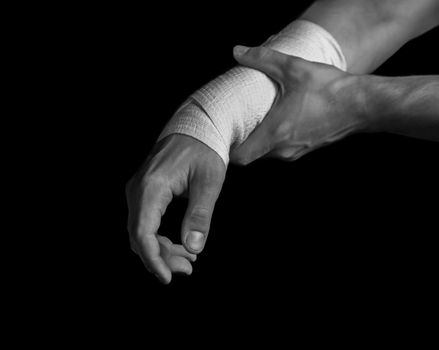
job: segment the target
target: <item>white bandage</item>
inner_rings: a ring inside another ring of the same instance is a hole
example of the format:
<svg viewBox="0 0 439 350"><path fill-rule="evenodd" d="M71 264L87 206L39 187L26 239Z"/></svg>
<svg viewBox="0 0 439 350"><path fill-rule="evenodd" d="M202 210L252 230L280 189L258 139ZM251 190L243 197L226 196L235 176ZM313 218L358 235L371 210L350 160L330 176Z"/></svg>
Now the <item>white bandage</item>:
<svg viewBox="0 0 439 350"><path fill-rule="evenodd" d="M277 93L277 88L274 82L263 73L253 69L237 66L207 84L190 96L175 113L160 135L158 140L175 133L189 135L201 141L218 153L223 160L226 166L228 165L230 148L237 146L243 142L254 128L261 122L270 109ZM296 56L311 61L329 64L346 71L346 62L340 47L332 35L323 28L311 22L297 19L276 35L271 37L263 45L283 53Z"/></svg>

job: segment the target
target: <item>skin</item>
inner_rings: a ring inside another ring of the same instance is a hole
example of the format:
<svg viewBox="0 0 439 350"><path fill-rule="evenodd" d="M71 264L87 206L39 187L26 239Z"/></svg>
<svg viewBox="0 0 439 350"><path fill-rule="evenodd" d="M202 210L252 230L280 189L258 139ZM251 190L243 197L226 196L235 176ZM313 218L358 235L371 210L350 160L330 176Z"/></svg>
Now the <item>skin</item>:
<svg viewBox="0 0 439 350"><path fill-rule="evenodd" d="M434 0L321 0L313 3L301 17L305 19L318 24L331 33L341 47L347 62L347 71L356 74L363 74L370 73L377 68L404 45L404 44L430 30L439 24L439 1Z"/></svg>
<svg viewBox="0 0 439 350"><path fill-rule="evenodd" d="M234 49L235 58L242 64L259 70L265 73L277 83L279 91L276 99L270 111L259 126L252 132L245 142L231 152L231 161L237 164L245 165L263 156L271 156L287 160L295 160L307 153L328 144L336 141L350 134L366 129L368 125L367 120L360 111L360 104L352 99L353 95L352 90L354 76L331 66L317 63L312 63L296 57L285 55L264 47L250 48L239 46Z"/></svg>
<svg viewBox="0 0 439 350"><path fill-rule="evenodd" d="M160 281L166 284L171 281L173 273L191 274L195 256L205 247L215 203L221 189L225 177L226 169L220 157L211 149L199 141L188 136L176 134L167 137L155 146L145 163L127 184L126 191L129 210L128 227L132 249L139 255L148 270L157 276ZM407 41L434 26L437 13L437 0L419 0L416 7L411 0L327 0L315 2L301 17L320 25L328 30L336 39L345 53L349 72L366 73L381 63ZM181 245L173 242L159 234L160 220L173 196L184 195L189 196L189 203L181 228ZM201 238L194 246L190 246L190 232L198 232Z"/></svg>
<svg viewBox="0 0 439 350"><path fill-rule="evenodd" d="M365 75L357 78L356 85L356 90L365 97L366 106L365 111L370 121L372 131L388 132L433 141L439 142L439 76L435 75L425 76L391 77L386 77L370 75Z"/></svg>
<svg viewBox="0 0 439 350"><path fill-rule="evenodd" d="M212 150L202 143L188 136L182 135L170 135L157 143L143 166L126 185L126 192L129 212L128 223L128 229L130 236L131 247L139 256L147 269L157 277L162 283L167 284L171 281L173 272L190 275L192 271L192 263L196 260L196 256L204 247L205 239L198 244L198 249L193 249L188 243L188 235L190 231L202 232L203 237L207 237L214 206L220 192L225 177L226 169L222 159ZM189 203L182 223L181 238L184 245L175 244L165 237L157 233L159 228L161 219L173 197L182 195L189 196Z"/></svg>
<svg viewBox="0 0 439 350"><path fill-rule="evenodd" d="M262 71L275 81L279 87L279 93L270 111L263 121L243 143L231 152L231 160L238 164L245 165L263 156L278 158L289 161L295 160L312 151L341 139L351 134L361 132L391 132L439 142L439 76L417 76L397 78L380 77L368 75L360 76L344 72L332 66L309 62L299 58L283 54L264 47L250 48L237 46L234 51L235 57L240 64Z"/></svg>

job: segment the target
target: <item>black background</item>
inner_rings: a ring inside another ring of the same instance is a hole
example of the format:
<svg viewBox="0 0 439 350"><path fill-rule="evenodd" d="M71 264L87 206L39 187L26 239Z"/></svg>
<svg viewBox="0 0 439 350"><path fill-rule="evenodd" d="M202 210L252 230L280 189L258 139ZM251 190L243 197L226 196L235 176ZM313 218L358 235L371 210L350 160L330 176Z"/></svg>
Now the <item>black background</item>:
<svg viewBox="0 0 439 350"><path fill-rule="evenodd" d="M60 162L54 177L61 179L59 200L52 203L50 216L63 215L58 228L66 243L49 255L45 273L57 285L49 290L49 297L58 297L61 313L68 309L82 312L84 319L93 320L94 313L111 317L118 311L147 318L176 314L223 315L238 325L241 319L250 320L264 311L298 317L299 310L308 314L344 311L353 314L372 310L379 304L381 309L403 314L410 307L417 308L430 303L435 275L438 189L438 144L394 135L382 134L352 136L290 164L275 160L262 160L245 167L230 166L214 215L206 248L195 264L192 276L175 276L170 286L161 285L143 266L140 260L130 249L126 227L127 213L124 185L146 158L165 123L183 100L198 87L233 66L232 47L237 44L257 45L298 16L310 2L304 1L288 5L288 11L280 10L286 4L235 6L207 3L203 5L109 6L86 12L74 22L66 41L72 48L64 53L74 63L68 70L74 88L62 110L69 112L59 125L59 138L69 146L59 155L52 143L49 148ZM383 75L438 74L437 29L406 45L375 73ZM178 239L186 202L178 199L167 210L161 231Z"/></svg>

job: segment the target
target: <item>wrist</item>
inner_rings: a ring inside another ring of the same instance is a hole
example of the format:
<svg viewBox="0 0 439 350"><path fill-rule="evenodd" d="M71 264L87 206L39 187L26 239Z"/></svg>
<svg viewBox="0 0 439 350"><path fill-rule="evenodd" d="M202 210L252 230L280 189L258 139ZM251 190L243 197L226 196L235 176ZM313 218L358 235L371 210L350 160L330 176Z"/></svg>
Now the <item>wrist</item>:
<svg viewBox="0 0 439 350"><path fill-rule="evenodd" d="M376 122L373 114L370 110L369 103L369 81L360 75L346 74L341 79L336 82L335 92L335 99L341 103L343 107L343 112L347 119L351 121L350 123L355 126L354 132L372 132L376 127Z"/></svg>
<svg viewBox="0 0 439 350"><path fill-rule="evenodd" d="M350 97L354 106L353 109L356 116L361 122L363 132L378 132L385 131L386 127L385 126L385 113L386 109L383 103L384 98L377 90L377 86L379 86L381 77L370 75L357 75L353 77L353 81L350 90L351 95Z"/></svg>
<svg viewBox="0 0 439 350"><path fill-rule="evenodd" d="M363 118L367 120L368 127L368 131L373 132L393 132L395 121L394 116L401 111L401 106L406 102L402 90L398 88L391 83L395 78L391 78L391 80L387 77L372 75L359 76L359 89L363 97Z"/></svg>

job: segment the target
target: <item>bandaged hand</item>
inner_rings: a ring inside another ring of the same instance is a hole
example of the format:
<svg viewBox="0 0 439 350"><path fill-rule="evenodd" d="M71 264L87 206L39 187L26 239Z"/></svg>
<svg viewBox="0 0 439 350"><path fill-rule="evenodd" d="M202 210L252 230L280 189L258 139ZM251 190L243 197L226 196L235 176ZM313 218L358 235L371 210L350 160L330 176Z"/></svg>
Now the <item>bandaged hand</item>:
<svg viewBox="0 0 439 350"><path fill-rule="evenodd" d="M189 136L175 134L167 137L157 143L144 165L127 184L126 191L129 212L128 223L128 228L132 250L138 254L147 269L152 273L163 283L168 284L175 273L190 275L193 269L192 264L196 259L196 255L202 251L205 245L215 204L221 189L225 176L226 169L219 155L201 142ZM159 233L161 218L173 197L185 194L189 199L187 209L181 227L181 244L176 244L166 237Z"/></svg>
<svg viewBox="0 0 439 350"><path fill-rule="evenodd" d="M173 273L191 274L196 255L202 251L206 242L213 210L224 180L229 158L230 149L241 144L266 115L277 94L275 82L259 71L241 66L237 66L202 87L191 95L177 110L160 135L156 146L144 167L131 179L127 186L127 197L129 209L129 220L128 227L132 248L141 258L148 270L155 274L164 283L170 283ZM331 34L317 24L297 19L277 34L269 38L264 44L277 50L302 57L310 60L332 64L342 69L346 69L346 62L340 47ZM186 193L189 201L181 230L181 244L175 244L159 233L160 220L172 198Z"/></svg>
<svg viewBox="0 0 439 350"><path fill-rule="evenodd" d="M265 47L248 48L238 45L234 50L235 59L241 64L258 70L266 74L278 84L278 95L268 114L264 119L241 145L231 152L230 158L233 163L245 165L261 157L274 157L289 161L295 160L312 151L341 139L350 134L366 130L368 126L368 122L362 112L362 99L355 84L357 80L356 76L329 65L307 61L300 58L283 54Z"/></svg>

